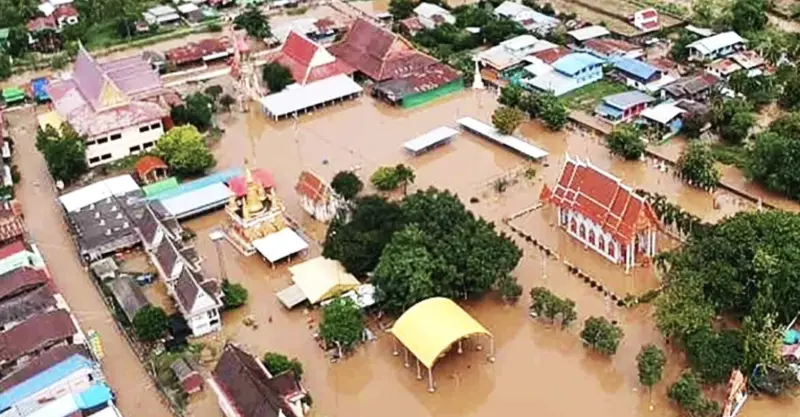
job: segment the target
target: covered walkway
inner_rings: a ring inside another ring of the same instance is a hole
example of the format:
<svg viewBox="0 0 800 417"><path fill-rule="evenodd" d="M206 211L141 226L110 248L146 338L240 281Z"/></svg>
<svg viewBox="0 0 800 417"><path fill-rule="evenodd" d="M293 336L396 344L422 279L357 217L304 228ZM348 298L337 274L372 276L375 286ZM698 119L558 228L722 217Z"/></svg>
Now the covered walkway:
<svg viewBox="0 0 800 417"><path fill-rule="evenodd" d="M470 117L463 117L456 121L465 129L475 134L511 149L529 158L536 160L541 160L550 153L528 142L510 135L505 135L499 132L492 126Z"/></svg>
<svg viewBox="0 0 800 417"><path fill-rule="evenodd" d="M435 392L432 368L437 360L445 355L452 345L457 344L459 354L463 352L462 342L474 335L483 335L488 337L490 341L489 361L494 362L494 340L492 334L453 301L447 298L439 297L433 297L417 303L404 313L396 322L390 331L405 348L405 366L410 368L409 357L409 352L416 357L417 379L422 380L421 364L427 368L429 392ZM395 343L393 355L398 356L399 352Z"/></svg>
<svg viewBox="0 0 800 417"><path fill-rule="evenodd" d="M232 194L225 183L231 179L241 175L242 171L239 167L221 171L202 178L173 187L166 183L160 190L148 190L147 200L159 200L169 213L179 219L205 212L225 205Z"/></svg>
<svg viewBox="0 0 800 417"><path fill-rule="evenodd" d="M349 77L342 74L301 86L297 85L290 86L280 92L263 97L261 101L263 112L269 117L276 120L286 117L294 116L314 110L319 106L323 107L338 102L358 97L364 89Z"/></svg>

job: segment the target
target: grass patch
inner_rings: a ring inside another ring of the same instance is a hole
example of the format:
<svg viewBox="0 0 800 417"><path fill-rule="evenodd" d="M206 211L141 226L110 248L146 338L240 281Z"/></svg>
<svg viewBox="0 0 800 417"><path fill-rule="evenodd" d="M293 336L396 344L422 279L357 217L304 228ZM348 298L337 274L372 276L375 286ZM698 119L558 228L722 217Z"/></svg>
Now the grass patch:
<svg viewBox="0 0 800 417"><path fill-rule="evenodd" d="M744 170L747 159L747 151L744 147L728 145L723 143L718 142L712 144L711 147L712 153L714 157L718 162L728 165L732 165Z"/></svg>
<svg viewBox="0 0 800 417"><path fill-rule="evenodd" d="M566 94L561 97L562 102L569 108L573 110L591 111L600 101L603 97L614 94L626 91L627 87L622 84L603 79L588 85L572 91Z"/></svg>

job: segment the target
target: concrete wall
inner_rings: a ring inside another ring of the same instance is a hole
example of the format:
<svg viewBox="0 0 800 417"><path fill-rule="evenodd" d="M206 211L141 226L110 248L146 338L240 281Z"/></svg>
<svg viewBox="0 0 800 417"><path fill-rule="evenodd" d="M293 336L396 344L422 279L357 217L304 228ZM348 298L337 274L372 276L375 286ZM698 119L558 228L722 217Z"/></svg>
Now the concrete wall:
<svg viewBox="0 0 800 417"><path fill-rule="evenodd" d="M114 132L90 138L87 141L86 156L90 167L97 166L118 160L127 156L149 149L154 146L156 142L164 133L164 128L161 120L153 120L153 121L121 131ZM155 128L152 127L158 124ZM139 130L146 130L143 132Z"/></svg>

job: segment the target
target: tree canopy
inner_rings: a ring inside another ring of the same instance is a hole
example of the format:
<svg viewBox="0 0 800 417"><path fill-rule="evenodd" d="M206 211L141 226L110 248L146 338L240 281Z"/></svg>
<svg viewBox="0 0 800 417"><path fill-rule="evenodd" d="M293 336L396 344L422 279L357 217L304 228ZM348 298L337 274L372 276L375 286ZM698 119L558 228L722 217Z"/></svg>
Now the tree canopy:
<svg viewBox="0 0 800 417"><path fill-rule="evenodd" d="M7 55L0 49L0 80L4 80L8 78L12 75L12 70L11 57Z"/></svg>
<svg viewBox="0 0 800 417"><path fill-rule="evenodd" d="M662 379L664 368L666 364L666 356L664 352L656 346L652 344L644 345L637 357L638 378L640 383L650 389Z"/></svg>
<svg viewBox="0 0 800 417"><path fill-rule="evenodd" d="M339 171L332 179L331 186L340 196L346 200L353 200L359 192L363 189L363 183L353 171Z"/></svg>
<svg viewBox="0 0 800 417"><path fill-rule="evenodd" d="M212 121L213 115L216 110L214 100L209 96L199 92L190 95L186 98L185 103L171 109L171 116L175 124L179 126L189 124L201 131L205 131L212 126Z"/></svg>
<svg viewBox="0 0 800 417"><path fill-rule="evenodd" d="M752 150L748 154L746 172L748 176L762 184L769 189L788 196L793 199L800 200L800 173L796 168L794 161L800 158L800 113L791 113L772 122L768 130L756 136Z"/></svg>
<svg viewBox="0 0 800 417"><path fill-rule="evenodd" d="M413 15L413 11L417 4L415 1L409 0L390 0L388 7L388 12L391 14L394 21L398 22L409 17Z"/></svg>
<svg viewBox="0 0 800 417"><path fill-rule="evenodd" d="M163 309L149 305L139 310L134 317L132 324L137 338L143 341L150 342L157 340L166 332L168 325L167 317Z"/></svg>
<svg viewBox="0 0 800 417"><path fill-rule="evenodd" d="M237 28L246 30L247 34L255 38L260 39L268 38L272 35L269 20L258 7L254 5L250 5L234 19L234 23Z"/></svg>
<svg viewBox="0 0 800 417"><path fill-rule="evenodd" d="M290 359L285 355L275 352L267 352L263 357L262 362L271 375L274 377L289 371L293 372L296 379L298 380L302 379L303 372L304 372L302 364L297 358Z"/></svg>
<svg viewBox="0 0 800 417"><path fill-rule="evenodd" d="M745 101L740 99L725 100L721 105L716 106L713 111L712 122L712 127L714 127L722 140L732 144L740 144L748 137L750 129L755 125L755 116L752 112L751 105Z"/></svg>
<svg viewBox="0 0 800 417"><path fill-rule="evenodd" d="M707 398L703 393L702 388L696 376L690 373L684 373L668 390L668 397L679 405L690 417L712 417L720 414L719 404L714 401Z"/></svg>
<svg viewBox="0 0 800 417"><path fill-rule="evenodd" d="M289 69L277 62L272 62L267 64L263 67L262 74L263 81L266 83L270 93L276 93L281 91L291 84L296 83Z"/></svg>
<svg viewBox="0 0 800 417"><path fill-rule="evenodd" d="M516 129L524 120L524 114L517 108L505 106L501 106L495 110L492 116L492 122L494 126L500 133L508 135L512 134Z"/></svg>
<svg viewBox="0 0 800 417"><path fill-rule="evenodd" d="M174 174L183 177L188 177L203 174L216 163L203 138L194 126L187 125L173 128L162 136L158 141L155 148L155 154L164 159Z"/></svg>
<svg viewBox="0 0 800 417"><path fill-rule="evenodd" d="M45 130L39 129L36 136L36 148L43 154L48 170L55 180L61 180L67 185L78 179L89 170L85 152L86 146L85 142L86 138L80 135L68 124L63 124L60 132L48 125Z"/></svg>
<svg viewBox="0 0 800 417"><path fill-rule="evenodd" d="M645 150L645 144L642 138L641 132L638 127L632 124L623 124L616 127L606 138L609 149L612 153L620 156L627 160L636 160L641 157Z"/></svg>
<svg viewBox="0 0 800 417"><path fill-rule="evenodd" d="M413 169L403 164L399 164L393 167L389 166L381 167L372 174L370 180L377 189L383 191L391 191L396 189L400 186L403 186L404 195L407 191L407 186L415 181L416 176Z"/></svg>
<svg viewBox="0 0 800 417"><path fill-rule="evenodd" d="M583 329L580 334L582 339L591 347L595 350L607 356L615 354L624 334L620 327L610 322L604 317L593 317L586 318Z"/></svg>
<svg viewBox="0 0 800 417"><path fill-rule="evenodd" d="M732 4L730 9L732 14L731 25L734 30L740 33L745 33L759 31L765 28L768 21L767 14L767 4L765 0L735 0Z"/></svg>
<svg viewBox="0 0 800 417"><path fill-rule="evenodd" d="M242 306L247 302L248 296L248 291L245 287L238 283L232 283L228 280L224 280L222 284L223 299L224 307L227 309L234 309Z"/></svg>
<svg viewBox="0 0 800 417"><path fill-rule="evenodd" d="M320 335L329 345L336 346L341 346L342 350L347 351L351 350L362 338L364 327L363 318L361 310L350 298L342 297L335 299L329 304L322 308L322 318L320 322Z"/></svg>
<svg viewBox="0 0 800 417"><path fill-rule="evenodd" d="M720 171L716 168L713 154L710 148L707 144L698 141L694 141L689 143L679 158L677 164L680 174L684 180L697 187L705 189L710 189L716 187L721 176Z"/></svg>
<svg viewBox="0 0 800 417"><path fill-rule="evenodd" d="M530 290L531 303L530 311L539 317L545 317L553 321L560 317L562 327L566 327L577 318L577 314L575 310L575 302L568 298L561 299L545 287L535 287Z"/></svg>

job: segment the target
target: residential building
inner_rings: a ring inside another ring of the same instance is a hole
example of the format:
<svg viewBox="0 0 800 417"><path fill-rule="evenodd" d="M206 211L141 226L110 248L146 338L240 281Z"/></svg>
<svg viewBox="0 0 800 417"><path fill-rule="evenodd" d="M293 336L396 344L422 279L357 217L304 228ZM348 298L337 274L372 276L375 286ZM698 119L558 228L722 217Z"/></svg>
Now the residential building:
<svg viewBox="0 0 800 417"><path fill-rule="evenodd" d="M666 102L646 109L640 114L640 119L644 124L655 127L659 131L663 132L661 139L666 139L678 133L682 127L683 119L687 111L679 106L674 102Z"/></svg>
<svg viewBox="0 0 800 417"><path fill-rule="evenodd" d="M211 38L189 43L185 45L171 49L165 52L166 61L176 67L182 67L201 66L211 62L223 60L233 55L234 49L230 43L224 40Z"/></svg>
<svg viewBox="0 0 800 417"><path fill-rule="evenodd" d="M92 167L111 162L153 147L164 132L164 121L170 114L158 101L158 97L165 92L160 77L140 55L99 64L84 49L80 47L71 78L52 83L46 88L56 111L40 116L39 120L42 127L49 125L60 128L61 123L68 122L79 134L87 136L86 155L88 164Z"/></svg>
<svg viewBox="0 0 800 417"><path fill-rule="evenodd" d="M433 29L442 24L450 24L452 25L456 23L456 18L449 11L438 5L424 2L420 2L414 9L414 13L424 27L428 29Z"/></svg>
<svg viewBox="0 0 800 417"><path fill-rule="evenodd" d="M161 26L180 23L180 17L177 10L171 6L167 5L160 5L151 8L141 14L149 25L157 25Z"/></svg>
<svg viewBox="0 0 800 417"><path fill-rule="evenodd" d="M703 100L719 85L720 79L712 74L702 73L681 78L667 85L662 88L662 97L677 100L681 99L698 100Z"/></svg>
<svg viewBox="0 0 800 417"><path fill-rule="evenodd" d="M33 316L55 310L59 308L67 308L62 296L57 296L45 271L27 267L22 267L0 275L0 331L6 331L22 323Z"/></svg>
<svg viewBox="0 0 800 417"><path fill-rule="evenodd" d="M524 84L540 91L548 91L557 96L561 96L569 92L604 78L602 69L603 61L595 56L585 53L572 53L559 59L552 64L554 70L538 76L530 80L525 80Z"/></svg>
<svg viewBox="0 0 800 417"><path fill-rule="evenodd" d="M285 42L291 32L295 32L308 38L315 42L326 44L330 44L341 31L340 24L329 18L303 18L293 20L282 25L278 25L272 29L273 37L277 43L281 43Z"/></svg>
<svg viewBox="0 0 800 417"><path fill-rule="evenodd" d="M568 156L558 180L552 187L545 185L540 195L540 200L557 207L557 224L571 236L589 248L615 264L624 263L626 272L640 261L640 256L651 257L657 253L656 248L657 233L662 227L653 209L645 199L634 192L632 188L622 183L620 179L588 162Z"/></svg>
<svg viewBox="0 0 800 417"><path fill-rule="evenodd" d="M26 227L22 216L21 207L14 201L0 201L0 244L8 243L13 241L24 240L27 233Z"/></svg>
<svg viewBox="0 0 800 417"><path fill-rule="evenodd" d="M604 97L600 105L595 108L595 114L613 124L630 121L636 117L652 103L656 100L651 96L639 91L628 91Z"/></svg>
<svg viewBox="0 0 800 417"><path fill-rule="evenodd" d="M603 26L596 25L594 26L588 26L570 31L567 34L574 39L576 42L581 43L591 39L595 39L603 37L610 35L610 31Z"/></svg>
<svg viewBox="0 0 800 417"><path fill-rule="evenodd" d="M640 58L644 55L644 51L642 47L622 40L607 38L602 38L598 39L590 39L583 42L581 46L576 49L591 53L591 54L610 62L617 58L624 57L634 59Z"/></svg>
<svg viewBox="0 0 800 417"><path fill-rule="evenodd" d="M320 45L296 31L291 31L279 51L269 57L268 61L274 62L288 68L297 84L304 85L316 81L342 74L349 76L356 70L330 53Z"/></svg>
<svg viewBox="0 0 800 417"><path fill-rule="evenodd" d="M401 31L405 34L412 37L416 35L427 28L425 27L417 16L410 16L409 18L403 19L398 22Z"/></svg>
<svg viewBox="0 0 800 417"><path fill-rule="evenodd" d="M459 73L445 64L437 63L413 72L407 72L394 78L374 84L372 91L373 96L383 99L391 104L405 108L411 108L423 105L435 99L464 89L463 79Z"/></svg>
<svg viewBox="0 0 800 417"><path fill-rule="evenodd" d="M194 23L198 23L205 19L203 12L197 4L191 3L185 3L177 5L177 9L180 15L189 22Z"/></svg>
<svg viewBox="0 0 800 417"><path fill-rule="evenodd" d="M706 72L726 81L729 80L730 76L734 73L742 69L742 67L733 60L728 58L723 58L710 63L705 68Z"/></svg>
<svg viewBox="0 0 800 417"><path fill-rule="evenodd" d="M656 92L666 85L674 81L675 78L662 72L660 69L642 61L630 58L622 57L613 60L613 64L617 75L623 78L627 86L635 88L639 90L652 93Z"/></svg>
<svg viewBox="0 0 800 417"><path fill-rule="evenodd" d="M478 61L481 65L481 75L488 82L497 86L502 86L510 80L514 80L520 69L524 67L529 63L526 58L533 55L559 49L559 46L544 40L540 40L529 34L525 34L507 40L476 55Z"/></svg>
<svg viewBox="0 0 800 417"><path fill-rule="evenodd" d="M126 275L119 275L112 279L106 284L118 306L124 314L128 322L132 324L137 312L143 308L150 305L139 284L134 281L133 277Z"/></svg>
<svg viewBox="0 0 800 417"><path fill-rule="evenodd" d="M327 222L333 219L339 211L345 204L343 200L333 189L329 183L316 174L310 171L302 171L295 187L301 207L310 215L317 220L323 222Z"/></svg>
<svg viewBox="0 0 800 417"><path fill-rule="evenodd" d="M188 394L192 394L201 391L203 387L203 379L199 372L197 371L195 366L191 364L191 362L181 358L179 358L170 365L170 367L181 385L184 392Z"/></svg>
<svg viewBox="0 0 800 417"><path fill-rule="evenodd" d="M632 25L642 32L650 32L660 30L659 17L658 11L652 8L647 8L649 9L640 10L634 13L629 19Z"/></svg>
<svg viewBox="0 0 800 417"><path fill-rule="evenodd" d="M689 50L689 58L693 60L713 60L719 58L723 58L745 48L746 41L739 35L735 32L729 31L721 33L690 43L687 47Z"/></svg>
<svg viewBox="0 0 800 417"><path fill-rule="evenodd" d="M764 74L767 69L766 61L764 59L758 52L751 50L745 50L733 54L728 58L732 60L742 68L747 71L748 76L752 77Z"/></svg>
<svg viewBox="0 0 800 417"><path fill-rule="evenodd" d="M233 344L228 343L224 346L222 354L208 382L216 394L219 406L225 417L303 417L309 409L306 390L299 382L291 371L273 377L260 361Z"/></svg>
<svg viewBox="0 0 800 417"><path fill-rule="evenodd" d="M0 376L46 351L57 346L85 343L85 338L68 310L60 309L36 315L0 334Z"/></svg>
<svg viewBox="0 0 800 417"><path fill-rule="evenodd" d="M524 28L530 32L536 33L544 36L558 26L559 20L536 11L520 3L512 1L505 1L496 8L493 13L497 16L509 19L518 23Z"/></svg>
<svg viewBox="0 0 800 417"><path fill-rule="evenodd" d="M44 268L45 264L41 254L38 248L35 244L31 244L21 241L14 241L0 247L0 274L4 274L19 268L28 267L39 269Z"/></svg>

